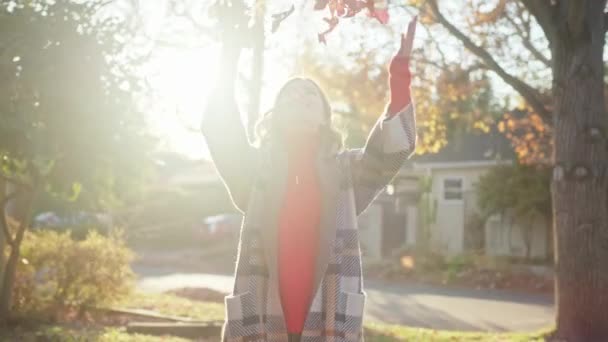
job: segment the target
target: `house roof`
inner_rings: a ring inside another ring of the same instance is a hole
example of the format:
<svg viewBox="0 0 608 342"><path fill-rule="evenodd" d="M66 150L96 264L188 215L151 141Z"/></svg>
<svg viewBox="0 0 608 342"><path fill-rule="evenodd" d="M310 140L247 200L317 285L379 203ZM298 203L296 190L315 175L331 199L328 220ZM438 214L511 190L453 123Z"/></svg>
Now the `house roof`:
<svg viewBox="0 0 608 342"><path fill-rule="evenodd" d="M463 133L453 139L437 153L429 153L421 155L414 155L406 162L409 166L416 164L443 163L480 162L501 160L504 161L517 159L510 141L494 127L489 134L476 130Z"/></svg>

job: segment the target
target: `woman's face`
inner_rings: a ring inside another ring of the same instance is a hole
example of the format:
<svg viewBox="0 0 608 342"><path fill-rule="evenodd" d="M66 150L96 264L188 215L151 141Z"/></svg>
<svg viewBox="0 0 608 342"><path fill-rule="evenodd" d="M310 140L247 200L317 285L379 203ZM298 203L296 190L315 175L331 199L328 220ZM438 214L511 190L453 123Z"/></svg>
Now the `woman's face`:
<svg viewBox="0 0 608 342"><path fill-rule="evenodd" d="M327 115L322 96L317 88L311 81L298 79L285 86L276 102L275 113L281 116L280 121L283 128L287 130L289 134L309 134L318 132L319 127L326 123Z"/></svg>

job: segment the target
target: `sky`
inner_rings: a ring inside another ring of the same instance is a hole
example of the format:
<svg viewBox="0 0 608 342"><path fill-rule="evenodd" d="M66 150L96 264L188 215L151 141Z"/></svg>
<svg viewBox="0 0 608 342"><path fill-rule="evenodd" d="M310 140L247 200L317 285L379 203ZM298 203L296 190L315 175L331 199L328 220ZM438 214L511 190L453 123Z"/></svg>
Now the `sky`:
<svg viewBox="0 0 608 342"><path fill-rule="evenodd" d="M190 48L167 46L155 47L150 59L143 67L143 73L152 90L152 99L147 104L146 115L152 131L162 139L163 149L175 151L193 159L208 158L208 153L203 138L198 129L207 97L212 88L216 76L216 71L219 64L219 43L212 41L207 41ZM278 85L289 76L289 63L277 61L271 52L266 57L266 84L270 87ZM146 15L149 21L146 26L152 33L160 31L167 22L163 20L162 11L163 5L159 0L156 11L152 8ZM262 103L262 108L267 108L271 102L270 91L264 88ZM241 73L246 71L250 53L245 52L241 61L240 67ZM244 96L236 95L241 107L245 107Z"/></svg>
<svg viewBox="0 0 608 342"><path fill-rule="evenodd" d="M151 87L152 93L146 98L144 110L152 132L161 138L163 149L177 152L193 159L209 158L203 138L198 129L206 99L213 85L219 63L219 44L196 35L188 25L179 24L166 11L168 0L141 1L142 7L140 13L144 23L143 30L147 38L162 40L171 44L156 44L147 63L142 66L142 75ZM369 49L394 40L396 53L399 43L399 32L403 32L413 13L391 8L391 19L388 26L392 30L382 30L379 23L362 13L351 19L343 20L329 36L327 46L317 43L317 33L324 31L327 26L323 21L326 12L312 11L312 0L267 0L268 14L276 13L287 9L295 2L296 12L283 22L277 33L267 34L264 76L260 112L265 112L271 105L278 90L293 74L295 58L304 46L301 42L310 42L316 57L334 60L360 49L360 43ZM464 53L462 61L464 47L453 39L440 38L441 49L454 61L465 64L477 60ZM443 1L443 12L450 20L460 26L467 24L466 11L455 6L456 2ZM495 98L500 101L512 100L514 92L498 77L490 72ZM431 46L421 46L426 37L426 30L419 24L414 44L415 48L431 49ZM246 76L250 66L250 52L245 51L238 69ZM237 90L236 98L240 107L245 108L246 93L242 87ZM501 64L508 65L508 53L504 56L496 56ZM538 83L550 82L550 74L540 76ZM385 60L377 62L387 64L393 52L388 51ZM523 72L537 70L529 64ZM197 19L204 24L208 23L203 15ZM192 14L207 12L199 7ZM195 4L201 4L201 0L191 0ZM513 42L508 42L509 49L513 49ZM542 36L541 32L532 32L537 36ZM202 0L203 5L212 1ZM267 32L271 23L267 20ZM168 30L176 25L177 30Z"/></svg>
<svg viewBox="0 0 608 342"><path fill-rule="evenodd" d="M198 129L206 99L213 85L219 58L219 43L211 41L197 42L193 47L156 45L148 62L142 66L142 73L153 91L145 102L145 111L148 123L153 133L161 138L163 149L175 151L193 159L209 158L203 138ZM312 12L311 5L303 9L298 7L295 13L284 22L277 33L268 35L264 80L261 103L261 113L270 107L276 93L282 84L292 75L294 57L302 46L296 42L309 40L316 46L320 56L345 53L353 43L339 37L356 29L362 20L372 20L360 14L361 18L343 21L329 37L327 47L316 43L317 33L322 31L327 27L322 20L325 12ZM163 37L168 40L181 38L162 33L170 23L165 10L165 0L148 2L147 7L141 9L145 29L147 37ZM276 0L269 3L268 13L275 13L288 8L292 2L285 0ZM250 54L245 52L240 65L240 71L247 72ZM242 109L245 105L245 97L237 91L237 99ZM404 18L393 20L390 24L405 27ZM373 41L379 37L370 37L370 41ZM397 49L399 40L395 39Z"/></svg>

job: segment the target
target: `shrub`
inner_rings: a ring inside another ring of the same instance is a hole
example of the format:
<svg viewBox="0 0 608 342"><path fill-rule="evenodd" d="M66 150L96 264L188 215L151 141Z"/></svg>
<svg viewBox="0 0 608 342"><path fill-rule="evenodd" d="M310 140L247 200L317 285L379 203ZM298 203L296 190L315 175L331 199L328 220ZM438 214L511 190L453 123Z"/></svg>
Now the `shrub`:
<svg viewBox="0 0 608 342"><path fill-rule="evenodd" d="M420 248L417 246L404 246L393 252L393 258L397 263L401 264L401 260L404 256L413 258L413 269L422 272L437 271L441 270L445 267L446 263L445 257L438 253L424 248Z"/></svg>
<svg viewBox="0 0 608 342"><path fill-rule="evenodd" d="M46 312L71 308L76 308L82 313L86 307L99 305L119 299L131 291L134 274L129 266L135 255L127 248L121 231L113 231L107 237L91 230L85 240L79 241L72 239L70 231L60 232L44 230L27 234L22 246L22 260L18 267L15 287L14 304L16 310L21 313Z"/></svg>

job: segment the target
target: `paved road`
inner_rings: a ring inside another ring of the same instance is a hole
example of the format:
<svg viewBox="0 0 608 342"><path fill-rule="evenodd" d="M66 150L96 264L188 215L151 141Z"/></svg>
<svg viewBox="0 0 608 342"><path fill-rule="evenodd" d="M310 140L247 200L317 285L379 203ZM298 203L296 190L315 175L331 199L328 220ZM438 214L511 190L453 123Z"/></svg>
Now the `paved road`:
<svg viewBox="0 0 608 342"><path fill-rule="evenodd" d="M549 296L531 295L490 290L451 289L422 285L393 285L366 279L366 291L368 295L366 306L366 320L409 325L410 326L450 330L491 331L530 331L544 328L552 324L554 312L552 301ZM197 273L171 273L158 269L149 269L136 267L135 271L141 275L138 285L143 291L159 292L182 287L205 287L228 293L233 285L230 275L216 275Z"/></svg>
<svg viewBox="0 0 608 342"><path fill-rule="evenodd" d="M389 285L371 281L366 281L366 290L369 299L366 305L366 319L419 327L425 327L435 329L473 331L532 331L548 327L553 323L554 311L551 297L489 290L452 289L421 285Z"/></svg>

